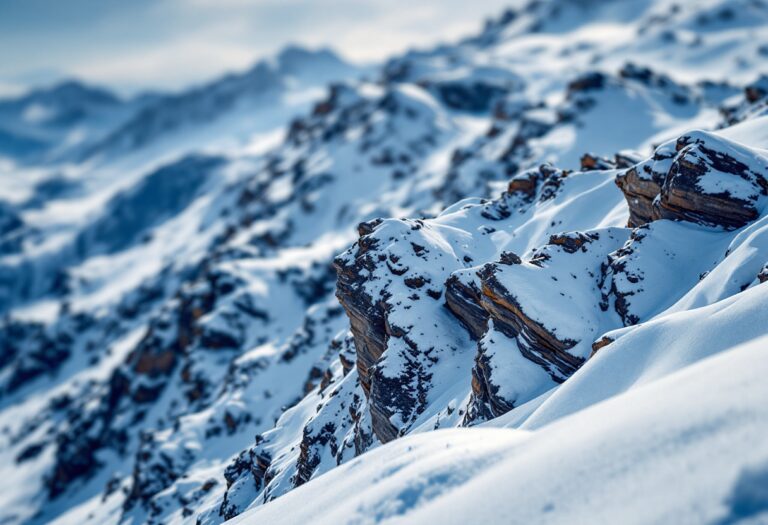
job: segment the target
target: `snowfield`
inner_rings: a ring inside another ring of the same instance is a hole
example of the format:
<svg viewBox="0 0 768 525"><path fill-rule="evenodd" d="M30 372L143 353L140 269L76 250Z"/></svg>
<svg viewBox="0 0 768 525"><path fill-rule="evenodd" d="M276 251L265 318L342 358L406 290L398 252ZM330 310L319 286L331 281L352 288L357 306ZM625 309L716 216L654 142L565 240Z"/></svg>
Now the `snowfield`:
<svg viewBox="0 0 768 525"><path fill-rule="evenodd" d="M231 522L238 524L275 523L291 524L452 523L764 523L768 518L765 482L768 471L768 445L763 437L768 430L768 411L766 407L768 363L763 355L768 341L763 335L651 381L631 386L621 393L593 384L593 397L606 399L543 424L537 421L533 430L490 428L442 430L409 436L368 453L265 506L248 511ZM634 364L623 356L605 355L627 366ZM538 410L547 411L546 403Z"/></svg>
<svg viewBox="0 0 768 525"><path fill-rule="evenodd" d="M117 525L161 524L571 523L768 524L768 120L768 4L761 0L512 0L509 8L462 40L404 53L372 66L349 64L331 51L290 47L250 68L174 94L148 94L126 99L76 80L0 101L0 524Z"/></svg>

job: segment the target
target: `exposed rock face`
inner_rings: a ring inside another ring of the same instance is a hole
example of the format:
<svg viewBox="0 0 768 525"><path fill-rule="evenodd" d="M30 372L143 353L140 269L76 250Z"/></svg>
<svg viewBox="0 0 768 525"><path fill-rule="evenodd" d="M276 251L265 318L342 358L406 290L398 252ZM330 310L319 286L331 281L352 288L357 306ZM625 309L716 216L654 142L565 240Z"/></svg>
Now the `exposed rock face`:
<svg viewBox="0 0 768 525"><path fill-rule="evenodd" d="M683 220L709 225L721 226L727 229L737 229L756 219L763 207L768 190L768 160L755 154L748 149L706 133L696 133L677 140L678 153L662 188L658 202L654 204L655 218Z"/></svg>
<svg viewBox="0 0 768 525"><path fill-rule="evenodd" d="M636 227L654 220L654 211L653 202L660 192L675 155L675 149L668 143L656 149L651 159L639 163L616 177L616 183L624 194L629 208L628 227Z"/></svg>
<svg viewBox="0 0 768 525"><path fill-rule="evenodd" d="M601 279L601 265L609 253L624 242L625 234L621 229L553 235L547 245L533 252L526 260L507 256L501 261L484 265L477 273L481 288L480 305L489 315L493 327L480 342L472 377L473 398L466 422L479 418L496 417L572 375L590 355L591 345L605 323L593 313L600 298L594 292ZM518 371L532 366L539 367L538 378L531 381L531 373L523 380ZM501 340L509 340L507 355L501 350Z"/></svg>
<svg viewBox="0 0 768 525"><path fill-rule="evenodd" d="M599 72L588 72L573 80L567 85L567 93L569 97L573 97L578 93L583 93L601 89L603 88L607 81L606 75Z"/></svg>
<svg viewBox="0 0 768 525"><path fill-rule="evenodd" d="M712 134L698 131L664 144L657 149L652 159L637 165L617 177L617 184L625 194L630 210L630 226L637 226L658 219L682 220L709 226L718 226L728 229L738 229L756 219L763 207L768 193L768 159L755 151Z"/></svg>
<svg viewBox="0 0 768 525"><path fill-rule="evenodd" d="M614 341L611 337L607 336L603 336L592 344L592 353L590 354L590 358L596 354L603 348L609 345Z"/></svg>
<svg viewBox="0 0 768 525"><path fill-rule="evenodd" d="M480 340L486 332L488 319L493 315L481 299L481 283L472 267L495 255L502 265L520 263L519 257L509 251L497 255L491 238L496 229L537 203L554 201L569 173L544 165L516 176L500 198L455 210L433 220L379 220L359 225L359 242L335 260L338 275L337 296L347 313L355 341L357 370L362 390L366 394L373 432L380 441L387 442L401 435L420 416L440 387L431 380L441 370L469 365L462 348L470 348L467 336ZM455 328L453 318L446 318L446 307L467 327L469 334ZM567 241L559 238L565 249L579 249L579 240Z"/></svg>
<svg viewBox="0 0 768 525"><path fill-rule="evenodd" d="M376 302L374 298L365 293L363 289L365 282L363 275L374 270L378 257L374 258L369 253L377 247L376 240L367 236L381 221L361 224L358 229L361 236L357 246L357 252L353 261L349 265L346 259L337 258L335 262L338 277L337 286L337 297L349 316L351 330L354 335L357 358L356 362L361 384L366 393L370 394L370 370L386 349L387 330L385 321L386 305L380 302ZM399 270L393 270L394 274Z"/></svg>
<svg viewBox="0 0 768 525"><path fill-rule="evenodd" d="M467 328L474 339L480 339L487 332L489 316L488 311L481 306L481 292L477 283L476 274L473 270L461 270L453 273L446 283L445 290L446 306Z"/></svg>
<svg viewBox="0 0 768 525"><path fill-rule="evenodd" d="M338 273L337 297L349 316L350 328L355 340L357 370L362 388L368 398L373 430L380 441L387 442L399 436L403 428L425 408L432 375L430 370L436 361L436 349L418 323L420 308L440 308L442 282L449 263L453 269L455 263L448 254L429 246L422 231L427 226L421 221L389 221L361 224L358 244L335 260ZM431 261L422 271L415 270L417 260ZM414 309L413 319L406 315L409 309Z"/></svg>
<svg viewBox="0 0 768 525"><path fill-rule="evenodd" d="M761 283L768 282L768 264L766 264L760 271L757 276L758 281Z"/></svg>
<svg viewBox="0 0 768 525"><path fill-rule="evenodd" d="M479 274L482 281L482 304L493 320L494 326L497 330L511 338L519 337L527 353L526 357L543 366L549 367L558 380L569 376L583 363L583 359L572 355L569 351L578 341L568 338L561 340L543 325L526 315L514 294L509 291L499 280L497 274L498 266L492 264L484 267Z"/></svg>
<svg viewBox="0 0 768 525"><path fill-rule="evenodd" d="M601 169L612 169L616 167L616 164L613 160L601 157L593 154L587 153L580 158L580 167L582 171Z"/></svg>

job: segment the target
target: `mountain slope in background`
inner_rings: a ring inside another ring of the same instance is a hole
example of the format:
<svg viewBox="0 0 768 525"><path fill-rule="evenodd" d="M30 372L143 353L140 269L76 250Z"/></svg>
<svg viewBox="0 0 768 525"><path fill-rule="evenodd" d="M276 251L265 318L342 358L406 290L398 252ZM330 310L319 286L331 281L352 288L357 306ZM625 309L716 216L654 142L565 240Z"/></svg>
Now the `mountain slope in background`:
<svg viewBox="0 0 768 525"><path fill-rule="evenodd" d="M0 475L0 521L11 523L245 523L483 521L561 522L568 521L755 522L765 518L763 427L767 266L768 88L765 78L768 6L757 0L689 2L554 0L518 3L466 40L393 58L377 70L349 66L329 52L290 48L241 75L232 75L177 95L154 95L127 102L82 85L66 96L53 89L0 105L6 148L0 211ZM108 123L62 151L64 137L96 121ZM51 114L79 114L54 125Z"/></svg>

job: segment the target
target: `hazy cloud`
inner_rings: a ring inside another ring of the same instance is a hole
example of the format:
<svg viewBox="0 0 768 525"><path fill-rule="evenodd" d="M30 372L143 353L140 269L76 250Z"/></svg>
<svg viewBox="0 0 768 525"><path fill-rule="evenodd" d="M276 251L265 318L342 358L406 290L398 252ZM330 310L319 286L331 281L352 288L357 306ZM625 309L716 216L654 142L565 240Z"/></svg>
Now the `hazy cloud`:
<svg viewBox="0 0 768 525"><path fill-rule="evenodd" d="M192 82L201 81L228 70L245 68L259 57L274 53L288 43L333 47L352 60L373 61L412 46L427 45L436 41L451 39L474 30L482 17L497 14L507 2L500 0L476 0L471 4L462 0L251 0L133 0L129 2L109 0L0 0L0 84L7 91L15 86L30 84L30 80L72 75L127 91L148 88L175 89Z"/></svg>

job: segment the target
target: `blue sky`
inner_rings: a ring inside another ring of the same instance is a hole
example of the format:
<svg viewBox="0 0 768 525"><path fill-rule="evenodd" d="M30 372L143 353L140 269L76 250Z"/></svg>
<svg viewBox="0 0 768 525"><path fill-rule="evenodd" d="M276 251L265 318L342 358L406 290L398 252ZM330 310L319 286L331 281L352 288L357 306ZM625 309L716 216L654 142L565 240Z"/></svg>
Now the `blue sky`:
<svg viewBox="0 0 768 525"><path fill-rule="evenodd" d="M288 43L333 47L349 58L361 61L376 60L414 45L424 45L461 36L479 28L484 18L498 14L508 2L501 0L474 0L470 3L466 0L44 0L0 0L0 94L19 90L31 84L48 83L64 76L75 76L129 93L146 88L174 89L210 78L225 71L245 68L258 58L273 53Z"/></svg>

